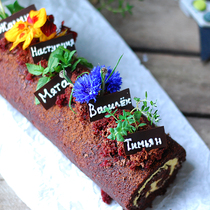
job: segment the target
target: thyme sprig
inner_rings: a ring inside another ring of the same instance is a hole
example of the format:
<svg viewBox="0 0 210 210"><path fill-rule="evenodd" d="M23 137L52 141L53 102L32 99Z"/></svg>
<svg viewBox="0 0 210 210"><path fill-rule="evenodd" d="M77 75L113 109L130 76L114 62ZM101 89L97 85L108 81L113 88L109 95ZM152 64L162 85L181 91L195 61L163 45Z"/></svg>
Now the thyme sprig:
<svg viewBox="0 0 210 210"><path fill-rule="evenodd" d="M129 1L123 0L89 0L90 2L94 4L98 3L99 6L96 8L100 11L104 9L105 9L116 14L117 13L123 14L121 15L124 17L126 16L124 15L128 12L130 14L132 14L132 10L134 6L129 3ZM138 1L143 1L141 0L140 0Z"/></svg>
<svg viewBox="0 0 210 210"><path fill-rule="evenodd" d="M124 141L124 137L122 136L126 136L128 132L133 133L137 131L139 127L145 126L146 124L145 123L141 123L140 120L142 115L145 115L150 122L151 120L151 124L153 123L157 123L160 119L159 120L159 115L157 113L158 110L153 111L156 106L157 108L156 102L151 101L147 100L147 92L145 92L145 99L141 100L140 99L140 98L135 97L134 99L136 102L136 107L131 110L130 112L128 111L123 110L123 115L119 115L117 118L115 115L117 109L113 112L108 108L106 107L104 111L108 113L108 114L104 116L107 118L112 117L114 118L117 125L115 128L111 128L109 129L111 134L107 137L108 139L115 140L122 142ZM140 107L139 108L141 102L142 103L144 104Z"/></svg>
<svg viewBox="0 0 210 210"><path fill-rule="evenodd" d="M150 101L146 98L148 97L147 92L145 92L145 99L141 100L139 99L141 98L134 97L134 99L136 102L136 107L130 112L139 112L146 116L148 120L152 123L156 124L160 119L160 115L157 114L158 110L157 109L155 110L153 109L157 108L157 100L156 102ZM143 103L143 104L140 108L140 104Z"/></svg>

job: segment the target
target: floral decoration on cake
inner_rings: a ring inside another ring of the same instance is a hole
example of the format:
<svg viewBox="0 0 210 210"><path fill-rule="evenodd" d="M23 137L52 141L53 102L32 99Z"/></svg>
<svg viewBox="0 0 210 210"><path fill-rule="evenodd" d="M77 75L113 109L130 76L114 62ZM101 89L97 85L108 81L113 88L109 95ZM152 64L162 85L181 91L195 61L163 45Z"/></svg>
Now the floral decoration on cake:
<svg viewBox="0 0 210 210"><path fill-rule="evenodd" d="M52 15L47 15L46 12L45 8L41 8L41 9L37 11L31 10L28 17L26 23L21 20L15 23L11 29L9 31L5 32L5 36L6 40L13 43L12 47L9 49L12 50L20 43L23 43L22 48L24 51L31 44L38 42L42 42L58 37L63 36L70 32L72 32L75 41L77 34L78 33L73 32L67 27L63 26L64 22L61 23L61 27L60 31L57 31L57 27L54 23L54 16Z"/></svg>
<svg viewBox="0 0 210 210"><path fill-rule="evenodd" d="M110 66L106 68L105 65L101 65L103 66L98 66L94 67L90 73L91 74L86 74L82 76L77 79L74 85L74 90L73 95L75 98L75 100L81 103L88 102L93 99L96 101L96 98L99 94L102 95L106 92L109 93L113 93L120 90L122 82L122 79L119 72L112 69L111 68Z"/></svg>

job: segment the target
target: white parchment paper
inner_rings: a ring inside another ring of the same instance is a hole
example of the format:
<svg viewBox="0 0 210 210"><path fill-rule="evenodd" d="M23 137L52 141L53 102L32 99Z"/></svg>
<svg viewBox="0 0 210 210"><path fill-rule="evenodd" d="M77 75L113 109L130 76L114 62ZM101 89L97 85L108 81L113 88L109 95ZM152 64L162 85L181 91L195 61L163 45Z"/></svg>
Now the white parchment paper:
<svg viewBox="0 0 210 210"><path fill-rule="evenodd" d="M34 3L38 10L44 6L49 14L54 14L57 25L64 19L67 26L71 26L79 34L76 46L79 56L85 57L95 65L102 64L114 67L121 54L125 54L118 67L123 79L123 85L122 89L130 87L132 97L137 96L144 97L144 92L147 90L150 99L157 99L161 117L160 125L164 125L167 132L187 150L187 159L178 175L176 180L164 196L160 196L156 198L153 204L154 209L165 210L171 209L176 210L210 210L210 151L185 118L146 68L142 65L137 57L122 39L100 14L85 0L64 0L60 1L56 0L19 0L20 4L27 6ZM4 99L0 95L0 129L1 133L0 142L0 172L7 182L21 199L33 210L90 210L123 210L114 200L110 206L105 204L101 200L99 188L67 159L64 155L29 122Z"/></svg>

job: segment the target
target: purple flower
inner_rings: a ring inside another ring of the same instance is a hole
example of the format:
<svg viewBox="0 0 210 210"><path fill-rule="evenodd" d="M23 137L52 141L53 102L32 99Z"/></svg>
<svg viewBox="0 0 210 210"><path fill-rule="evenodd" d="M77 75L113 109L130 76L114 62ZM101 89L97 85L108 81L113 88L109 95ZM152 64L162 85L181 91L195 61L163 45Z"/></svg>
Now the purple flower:
<svg viewBox="0 0 210 210"><path fill-rule="evenodd" d="M75 100L80 102L81 103L87 102L87 104L90 100L94 99L95 102L98 94L101 89L100 90L101 83L100 79L96 77L91 74L85 74L77 79L74 85L74 90L73 95L76 99Z"/></svg>

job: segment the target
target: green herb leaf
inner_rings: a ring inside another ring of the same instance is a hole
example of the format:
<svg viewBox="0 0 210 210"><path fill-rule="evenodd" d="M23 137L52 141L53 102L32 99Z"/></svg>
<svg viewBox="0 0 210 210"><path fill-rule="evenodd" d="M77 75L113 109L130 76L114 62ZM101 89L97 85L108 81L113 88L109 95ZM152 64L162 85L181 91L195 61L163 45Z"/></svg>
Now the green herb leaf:
<svg viewBox="0 0 210 210"><path fill-rule="evenodd" d="M74 71L75 70L77 65L79 64L81 60L79 58L72 66L71 71Z"/></svg>
<svg viewBox="0 0 210 210"><path fill-rule="evenodd" d="M43 72L42 75L42 76L46 75L49 71L50 70L49 67L46 67Z"/></svg>
<svg viewBox="0 0 210 210"><path fill-rule="evenodd" d="M37 85L36 90L38 90L42 87L51 80L50 79L49 77L41 77L38 81Z"/></svg>
<svg viewBox="0 0 210 210"><path fill-rule="evenodd" d="M41 75L43 73L44 69L41 65L29 64L31 63L26 63L27 68L29 72L30 73L37 76Z"/></svg>
<svg viewBox="0 0 210 210"><path fill-rule="evenodd" d="M146 123L141 123L137 126L140 127L147 125Z"/></svg>
<svg viewBox="0 0 210 210"><path fill-rule="evenodd" d="M74 51L69 51L69 53L67 61L69 63L72 59L72 58L76 52L76 50L72 50Z"/></svg>
<svg viewBox="0 0 210 210"><path fill-rule="evenodd" d="M93 68L93 65L87 61L88 60L82 57L78 57L77 59L80 59L80 64L85 66L89 68Z"/></svg>
<svg viewBox="0 0 210 210"><path fill-rule="evenodd" d="M56 66L58 67L54 67L54 71L58 73L62 70L62 66L60 65Z"/></svg>
<svg viewBox="0 0 210 210"><path fill-rule="evenodd" d="M143 110L146 112L151 108L149 107L147 107ZM151 109L151 111L152 111L152 110Z"/></svg>
<svg viewBox="0 0 210 210"><path fill-rule="evenodd" d="M140 98L134 97L134 99L136 102L140 102Z"/></svg>
<svg viewBox="0 0 210 210"><path fill-rule="evenodd" d="M14 4L10 4L5 6L7 7L11 14L13 14L25 8L21 6L20 6L18 2L16 1L15 0Z"/></svg>
<svg viewBox="0 0 210 210"><path fill-rule="evenodd" d="M0 11L0 16L3 20L4 19L8 17L8 14L6 13L4 13Z"/></svg>
<svg viewBox="0 0 210 210"><path fill-rule="evenodd" d="M115 135L114 134L110 134L107 138L113 140L115 140Z"/></svg>
<svg viewBox="0 0 210 210"><path fill-rule="evenodd" d="M65 60L66 65L67 64L69 52L67 51L65 51L64 54L64 56L63 56Z"/></svg>
<svg viewBox="0 0 210 210"><path fill-rule="evenodd" d="M109 114L105 116L108 118L112 116L116 121L117 126L113 129L112 127L111 131L112 135L110 135L110 138L114 139L114 135L118 142L119 141L124 141L123 135L124 136L126 136L128 132L132 133L137 131L139 127L145 126L147 124L145 123L141 123L141 118L142 114L146 116L149 122L151 120L151 124L159 121L159 115L157 114L157 110L153 111L153 107L154 108L156 103L146 100L148 99L140 100L140 98L135 97L134 99L136 102L136 106L134 109L129 112L123 110L123 115L115 116L114 113L118 110L116 110L112 113L110 109L106 107L104 111L108 113ZM142 101L143 105L140 110L139 106ZM145 93L146 98L147 97L147 93ZM150 103L151 107L147 105Z"/></svg>
<svg viewBox="0 0 210 210"><path fill-rule="evenodd" d="M122 142L124 142L124 140L123 136L119 133L118 132L116 136L117 140L117 141Z"/></svg>
<svg viewBox="0 0 210 210"><path fill-rule="evenodd" d="M41 77L38 81L37 85L36 90L38 90L42 87L51 80L50 79L49 77ZM36 105L40 104L40 102L35 96L35 103Z"/></svg>
<svg viewBox="0 0 210 210"><path fill-rule="evenodd" d="M67 60L64 59L63 55L59 54L55 54L54 57L54 58L58 58L57 59L65 64L67 64Z"/></svg>
<svg viewBox="0 0 210 210"><path fill-rule="evenodd" d="M142 115L141 111L137 111L134 113L134 117L137 122L140 122L140 119Z"/></svg>
<svg viewBox="0 0 210 210"><path fill-rule="evenodd" d="M12 15L13 14L15 13L15 9L13 4L8 4L10 5L6 5L6 6Z"/></svg>
<svg viewBox="0 0 210 210"><path fill-rule="evenodd" d="M50 70L50 72L54 72L54 68L56 68L59 64L59 58L53 57L56 55L63 55L63 51L59 46L57 49L50 54L48 62L48 66Z"/></svg>
<svg viewBox="0 0 210 210"><path fill-rule="evenodd" d="M35 105L41 104L40 103L40 102L36 96L35 98Z"/></svg>
<svg viewBox="0 0 210 210"><path fill-rule="evenodd" d="M107 113L105 112L110 113L111 113L111 110L107 107L105 107L103 111L101 112L103 113Z"/></svg>
<svg viewBox="0 0 210 210"><path fill-rule="evenodd" d="M16 12L17 12L23 9L25 8L20 5L19 4L17 0L14 2L15 13Z"/></svg>

